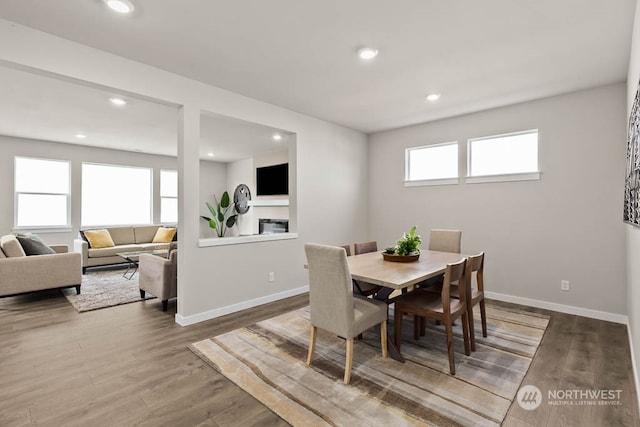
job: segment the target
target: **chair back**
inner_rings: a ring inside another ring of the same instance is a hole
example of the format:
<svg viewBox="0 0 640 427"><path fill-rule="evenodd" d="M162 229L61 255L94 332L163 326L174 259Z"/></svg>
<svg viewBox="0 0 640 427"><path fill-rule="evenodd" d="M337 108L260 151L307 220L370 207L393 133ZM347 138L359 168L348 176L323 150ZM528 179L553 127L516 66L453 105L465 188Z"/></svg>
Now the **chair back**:
<svg viewBox="0 0 640 427"><path fill-rule="evenodd" d="M450 299L450 289L451 285L458 285L458 290L461 303L464 305L466 301L466 288L465 283L468 283L468 277L467 260L464 259L456 263L447 264L445 271L441 294L441 298L443 302L443 309L446 314L450 309L450 304L448 303Z"/></svg>
<svg viewBox="0 0 640 427"><path fill-rule="evenodd" d="M340 247L344 248L347 256L351 256L351 250L350 245L344 245L340 246Z"/></svg>
<svg viewBox="0 0 640 427"><path fill-rule="evenodd" d="M305 247L309 276L309 294L311 321L312 325L341 336L346 336L355 322L354 306L351 277L344 248L307 243Z"/></svg>
<svg viewBox="0 0 640 427"><path fill-rule="evenodd" d="M456 253L461 253L461 237L462 231L460 230L434 229L430 231L429 246L428 250Z"/></svg>
<svg viewBox="0 0 640 427"><path fill-rule="evenodd" d="M477 288L480 292L484 291L483 277L484 263L484 252L480 252L479 254L467 257L467 267L469 271L469 291L471 288L471 282L472 274L476 272L476 278Z"/></svg>
<svg viewBox="0 0 640 427"><path fill-rule="evenodd" d="M375 241L369 241L371 242L355 243L354 246L354 254L356 255L366 253L375 252L378 250L377 247L377 242Z"/></svg>

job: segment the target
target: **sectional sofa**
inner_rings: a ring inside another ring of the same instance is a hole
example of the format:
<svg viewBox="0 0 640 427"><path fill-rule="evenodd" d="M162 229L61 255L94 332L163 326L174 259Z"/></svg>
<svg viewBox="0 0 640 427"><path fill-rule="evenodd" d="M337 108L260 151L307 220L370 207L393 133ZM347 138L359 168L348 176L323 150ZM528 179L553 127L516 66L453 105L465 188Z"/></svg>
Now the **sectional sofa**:
<svg viewBox="0 0 640 427"><path fill-rule="evenodd" d="M68 253L67 245L53 245L49 247L57 253L42 255L27 255L15 235L0 236L0 296L8 296L47 289L71 287L75 287L77 293L80 294L82 277L81 268L81 255L77 253Z"/></svg>
<svg viewBox="0 0 640 427"><path fill-rule="evenodd" d="M171 242L153 242L159 228L164 227L160 225L146 225L144 226L131 226L109 227L100 230L107 230L113 242L114 246L95 248L90 246L89 240L85 236L85 232L92 229L84 229L80 231L80 236L74 242L74 251L82 254L82 272L85 273L87 268L90 267L118 264L126 262L123 258L116 254L126 252L148 250L168 250ZM173 238L174 242L177 238L177 234Z"/></svg>

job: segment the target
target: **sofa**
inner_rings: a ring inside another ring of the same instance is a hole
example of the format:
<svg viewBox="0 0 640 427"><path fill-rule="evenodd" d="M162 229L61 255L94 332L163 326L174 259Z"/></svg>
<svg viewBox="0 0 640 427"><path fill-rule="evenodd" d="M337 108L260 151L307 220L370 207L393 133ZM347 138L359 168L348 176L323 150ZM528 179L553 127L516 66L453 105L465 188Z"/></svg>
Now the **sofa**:
<svg viewBox="0 0 640 427"><path fill-rule="evenodd" d="M168 258L169 259L151 254L141 254L139 260L139 286L141 298L145 299L145 293L148 292L161 300L163 311L167 311L169 299L177 297L177 249L173 249L173 245L169 251Z"/></svg>
<svg viewBox="0 0 640 427"><path fill-rule="evenodd" d="M80 254L68 251L68 245L56 245L48 246L56 253L39 255L27 255L15 235L0 236L0 296L10 296L35 291L58 288L75 287L77 294L81 293L82 269L82 260Z"/></svg>
<svg viewBox="0 0 640 427"><path fill-rule="evenodd" d="M80 253L82 257L82 273L85 274L88 267L92 267L116 264L127 263L124 259L116 254L123 252L127 252L149 250L168 250L170 242L153 242L160 228L164 230L171 229L175 230L175 227L164 227L160 225L145 225L143 226L131 226L109 227L98 229L84 229L80 230L80 236L74 240L74 252ZM102 232L106 230L111 239L113 245L111 247L111 242L105 247L92 247L90 241L87 237L87 232L96 231ZM176 240L178 234L174 234L172 241Z"/></svg>

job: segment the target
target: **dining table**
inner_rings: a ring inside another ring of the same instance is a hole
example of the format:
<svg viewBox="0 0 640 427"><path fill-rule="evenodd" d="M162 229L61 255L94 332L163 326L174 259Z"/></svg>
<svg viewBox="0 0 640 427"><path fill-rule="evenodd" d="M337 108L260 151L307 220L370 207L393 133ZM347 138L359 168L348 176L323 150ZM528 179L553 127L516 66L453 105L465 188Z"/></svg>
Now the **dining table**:
<svg viewBox="0 0 640 427"><path fill-rule="evenodd" d="M464 254L426 250L421 250L418 260L410 262L396 262L384 260L381 252L373 252L356 255L348 256L347 259L351 275L353 279L405 292L411 287L428 279L439 276L445 272L447 264L459 262L469 256ZM404 363L404 359L395 345L394 340L387 336L389 355L395 360Z"/></svg>

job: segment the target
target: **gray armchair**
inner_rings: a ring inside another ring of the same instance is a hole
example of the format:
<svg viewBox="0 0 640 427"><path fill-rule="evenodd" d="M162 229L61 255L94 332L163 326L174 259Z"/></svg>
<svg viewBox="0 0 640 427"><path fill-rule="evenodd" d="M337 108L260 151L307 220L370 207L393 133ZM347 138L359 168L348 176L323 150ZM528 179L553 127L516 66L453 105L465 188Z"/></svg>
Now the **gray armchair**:
<svg viewBox="0 0 640 427"><path fill-rule="evenodd" d="M158 256L150 254L141 254L139 260L139 265L138 269L139 275L139 285L141 298L145 298L145 293L148 292L162 301L163 312L168 310L168 299L177 297L177 250L171 250L168 255L168 259Z"/></svg>
<svg viewBox="0 0 640 427"><path fill-rule="evenodd" d="M380 323L381 344L383 357L387 358L387 305L382 302L355 296L352 291L352 282L345 251L342 247L325 246L314 244L305 244L305 250L308 264L310 291L310 301L311 333L307 361L307 365L311 364L315 347L317 327L346 339L346 358L344 378L345 385L350 382L353 353L354 337Z"/></svg>

